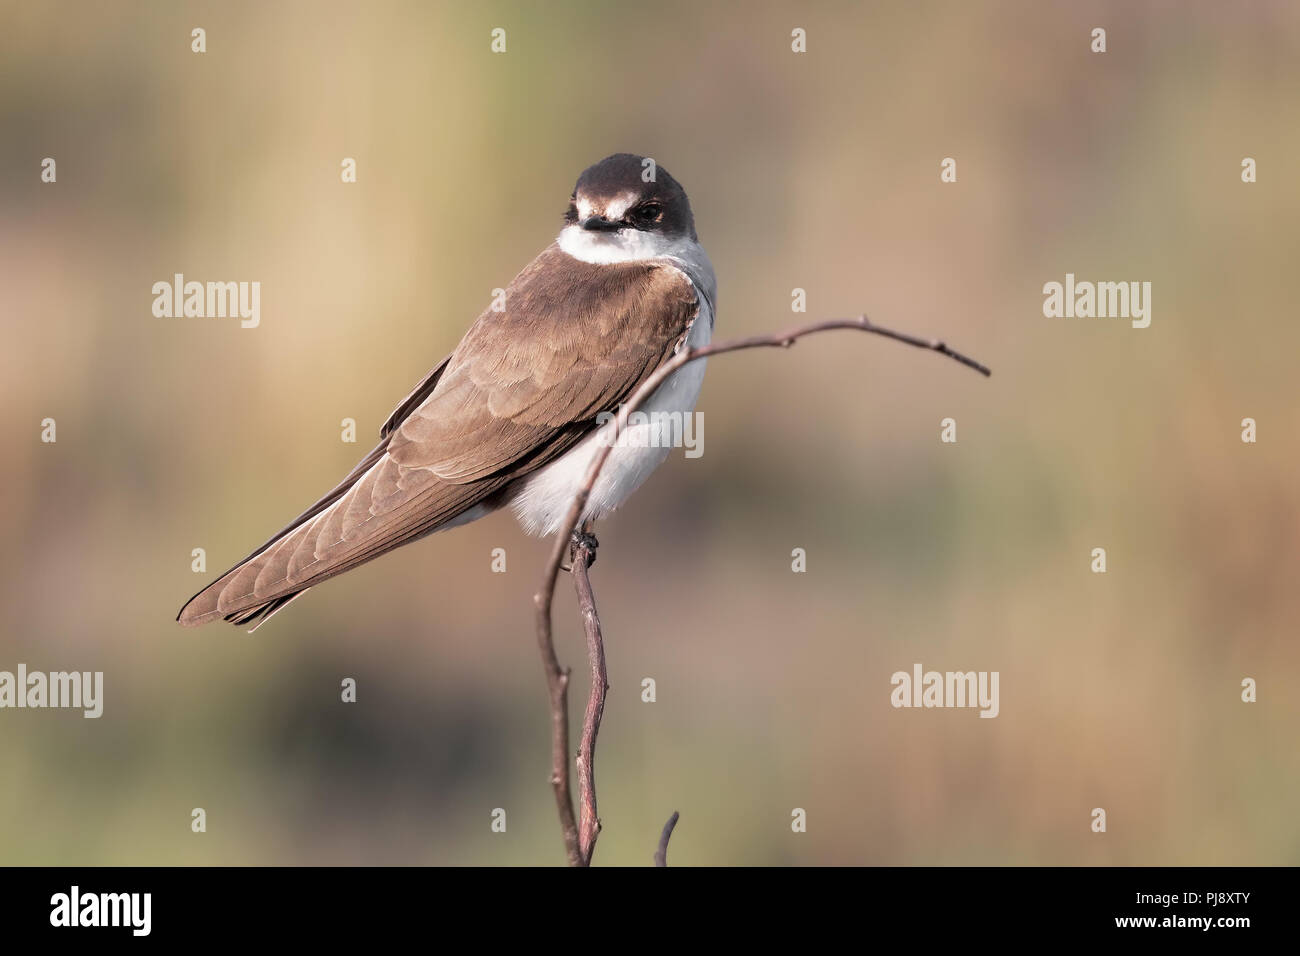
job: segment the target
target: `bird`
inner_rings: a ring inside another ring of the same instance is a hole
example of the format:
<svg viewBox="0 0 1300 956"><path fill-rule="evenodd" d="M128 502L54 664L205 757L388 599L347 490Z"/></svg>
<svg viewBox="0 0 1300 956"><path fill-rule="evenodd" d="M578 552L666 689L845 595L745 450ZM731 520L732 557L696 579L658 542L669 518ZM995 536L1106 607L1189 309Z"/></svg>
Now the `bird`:
<svg viewBox="0 0 1300 956"><path fill-rule="evenodd" d="M713 266L699 241L686 189L650 156L616 152L585 169L577 179L558 235L474 322L454 350L434 367L396 407L381 429L379 443L338 484L257 549L186 602L176 619L190 628L220 619L254 630L313 586L436 531L452 529L508 506L526 533L546 536L560 529L601 443L613 445L581 515L581 528L619 507L667 457L671 443L661 432L676 415L694 414L707 360L688 362L665 379L637 410L646 412L613 443L611 416L658 368L682 350L707 346L713 333L717 291Z"/></svg>

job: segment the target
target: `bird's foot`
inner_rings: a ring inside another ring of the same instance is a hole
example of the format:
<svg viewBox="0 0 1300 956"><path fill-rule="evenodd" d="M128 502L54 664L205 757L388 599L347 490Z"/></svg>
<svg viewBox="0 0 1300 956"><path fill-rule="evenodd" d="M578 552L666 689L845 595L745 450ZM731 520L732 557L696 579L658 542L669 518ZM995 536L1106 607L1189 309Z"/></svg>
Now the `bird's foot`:
<svg viewBox="0 0 1300 956"><path fill-rule="evenodd" d="M571 562L576 561L580 549L587 555L586 564L587 568L595 564L599 542L591 529L591 524L586 524L572 532L569 549Z"/></svg>

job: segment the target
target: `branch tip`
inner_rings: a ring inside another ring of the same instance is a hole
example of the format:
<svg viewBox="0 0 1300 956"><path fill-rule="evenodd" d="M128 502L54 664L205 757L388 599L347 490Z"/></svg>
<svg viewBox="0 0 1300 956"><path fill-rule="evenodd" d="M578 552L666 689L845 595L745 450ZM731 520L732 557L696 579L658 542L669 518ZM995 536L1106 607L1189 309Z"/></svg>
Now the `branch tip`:
<svg viewBox="0 0 1300 956"><path fill-rule="evenodd" d="M655 867L667 867L667 851L669 842L675 827L679 819L679 813L674 810L662 830L657 850L654 857Z"/></svg>

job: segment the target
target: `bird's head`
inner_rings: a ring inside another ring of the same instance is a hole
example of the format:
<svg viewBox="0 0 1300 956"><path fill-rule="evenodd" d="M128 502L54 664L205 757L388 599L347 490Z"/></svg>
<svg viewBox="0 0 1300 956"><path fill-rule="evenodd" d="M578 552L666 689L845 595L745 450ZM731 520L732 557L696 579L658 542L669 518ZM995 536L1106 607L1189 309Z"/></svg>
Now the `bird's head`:
<svg viewBox="0 0 1300 956"><path fill-rule="evenodd" d="M683 243L696 241L693 216L688 198L680 184L651 158L626 153L612 155L589 167L579 176L570 200L560 238L561 247L572 256L593 262L619 262L668 255Z"/></svg>

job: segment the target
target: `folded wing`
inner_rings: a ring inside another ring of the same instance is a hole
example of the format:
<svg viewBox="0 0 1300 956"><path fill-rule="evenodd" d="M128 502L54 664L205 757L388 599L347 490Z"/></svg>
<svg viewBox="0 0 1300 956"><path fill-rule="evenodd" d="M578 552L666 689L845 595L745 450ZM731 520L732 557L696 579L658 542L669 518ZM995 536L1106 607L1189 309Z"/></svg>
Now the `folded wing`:
<svg viewBox="0 0 1300 956"><path fill-rule="evenodd" d="M595 266L568 257L553 244L506 288L504 311L485 311L449 357L432 370L385 423L379 443L341 483L247 558L195 596L182 609L177 620L190 627L223 617L239 625L263 620L307 588L440 528L478 504L494 504L508 484L560 455L595 427L597 414L615 409L676 349L698 312L696 293L686 276L668 263L650 262Z"/></svg>

